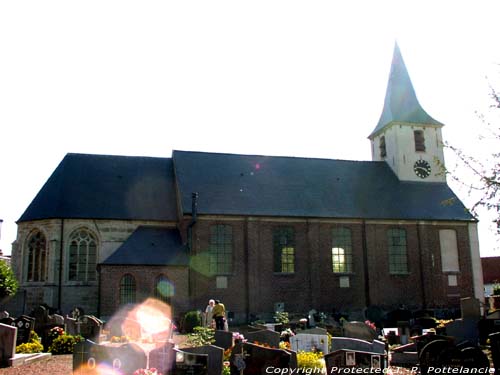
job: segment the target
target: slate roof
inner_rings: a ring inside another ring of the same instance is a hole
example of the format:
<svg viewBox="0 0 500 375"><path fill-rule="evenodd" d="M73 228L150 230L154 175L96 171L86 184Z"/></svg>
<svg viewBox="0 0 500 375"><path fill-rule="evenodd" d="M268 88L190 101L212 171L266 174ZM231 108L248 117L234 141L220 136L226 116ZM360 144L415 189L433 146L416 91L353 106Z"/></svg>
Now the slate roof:
<svg viewBox="0 0 500 375"><path fill-rule="evenodd" d="M273 216L290 217L388 219L453 220L470 221L474 219L446 183L414 182L401 182L385 162L337 160L210 153L182 151L174 151L173 159L182 212L191 214L191 192L198 192L198 214Z"/></svg>
<svg viewBox="0 0 500 375"><path fill-rule="evenodd" d="M393 122L404 123L414 123L438 126L444 125L431 117L421 106L418 100L398 45L396 44L394 49L393 58L390 71L383 111L377 125L368 138L370 138L374 136L387 125Z"/></svg>
<svg viewBox="0 0 500 375"><path fill-rule="evenodd" d="M138 157L82 154L67 154L17 222L54 218L82 218L105 219L123 219L127 220L138 219L176 221L177 217L172 160L167 158Z"/></svg>
<svg viewBox="0 0 500 375"><path fill-rule="evenodd" d="M183 266L188 265L188 255L186 247L182 243L180 235L176 228L170 228L150 226L139 226L131 235L119 248L101 264L106 265L179 265Z"/></svg>

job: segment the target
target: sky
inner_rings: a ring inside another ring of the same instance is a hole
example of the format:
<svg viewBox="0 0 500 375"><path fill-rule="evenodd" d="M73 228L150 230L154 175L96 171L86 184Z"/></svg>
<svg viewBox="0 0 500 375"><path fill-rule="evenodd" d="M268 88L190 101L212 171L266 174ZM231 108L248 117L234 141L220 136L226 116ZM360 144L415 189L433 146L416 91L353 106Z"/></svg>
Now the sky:
<svg viewBox="0 0 500 375"><path fill-rule="evenodd" d="M488 83L500 82L500 50L498 42L499 1L233 1L2 1L0 6L0 217L2 221L0 248L8 255L17 232L16 222L66 153L81 153L170 157L173 150L182 150L360 160L371 160L369 136L381 115L394 44L397 40L421 105L432 117L445 124L443 138L466 152L488 158L494 148L484 140L476 141L481 125L477 113L490 115ZM481 214L479 227L481 256L500 256L500 249L487 214ZM467 205L473 201L459 186L451 186ZM447 164L453 162L453 155L445 153Z"/></svg>

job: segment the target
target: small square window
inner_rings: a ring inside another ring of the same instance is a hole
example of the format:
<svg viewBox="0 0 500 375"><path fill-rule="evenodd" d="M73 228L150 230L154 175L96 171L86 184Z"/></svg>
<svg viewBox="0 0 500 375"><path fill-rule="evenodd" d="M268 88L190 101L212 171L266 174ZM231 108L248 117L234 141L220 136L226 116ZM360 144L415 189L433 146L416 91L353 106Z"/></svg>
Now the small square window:
<svg viewBox="0 0 500 375"><path fill-rule="evenodd" d="M448 285L451 286L458 286L458 284L457 275L448 275Z"/></svg>
<svg viewBox="0 0 500 375"><path fill-rule="evenodd" d="M226 276L217 276L216 279L216 288L219 289L227 289L228 285L228 281Z"/></svg>
<svg viewBox="0 0 500 375"><path fill-rule="evenodd" d="M342 288L349 288L350 286L350 281L349 276L343 276L339 278L339 287Z"/></svg>

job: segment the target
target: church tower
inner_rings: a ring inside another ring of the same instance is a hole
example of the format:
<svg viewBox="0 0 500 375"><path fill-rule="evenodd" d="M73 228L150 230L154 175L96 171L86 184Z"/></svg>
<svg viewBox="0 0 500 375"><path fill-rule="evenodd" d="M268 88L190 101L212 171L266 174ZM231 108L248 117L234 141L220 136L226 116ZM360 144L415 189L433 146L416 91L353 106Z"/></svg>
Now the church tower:
<svg viewBox="0 0 500 375"><path fill-rule="evenodd" d="M383 110L379 122L369 137L372 149L372 161L386 161L401 181L430 182L446 182L445 174L441 173L441 166L444 166L444 159L441 129L444 125L433 118L420 106L399 48L396 43L394 51Z"/></svg>

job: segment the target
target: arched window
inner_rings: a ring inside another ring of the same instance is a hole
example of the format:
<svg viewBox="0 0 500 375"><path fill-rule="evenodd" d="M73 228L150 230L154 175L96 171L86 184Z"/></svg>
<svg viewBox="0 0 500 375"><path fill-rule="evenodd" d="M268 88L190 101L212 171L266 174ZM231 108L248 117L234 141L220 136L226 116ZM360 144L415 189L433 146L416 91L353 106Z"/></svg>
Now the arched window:
<svg viewBox="0 0 500 375"><path fill-rule="evenodd" d="M155 282L154 297L157 299L162 301L166 303L170 303L171 298L174 294L174 285L165 275L161 275L156 278Z"/></svg>
<svg viewBox="0 0 500 375"><path fill-rule="evenodd" d="M39 230L31 235L28 241L28 258L27 281L35 282L46 281L47 277L47 242L45 236Z"/></svg>
<svg viewBox="0 0 500 375"><path fill-rule="evenodd" d="M123 305L136 302L136 282L133 276L129 274L125 274L121 279L119 288L120 294L120 304Z"/></svg>
<svg viewBox="0 0 500 375"><path fill-rule="evenodd" d="M69 281L96 281L97 243L95 237L88 231L84 229L79 229L71 235L69 243L69 266L68 277Z"/></svg>

